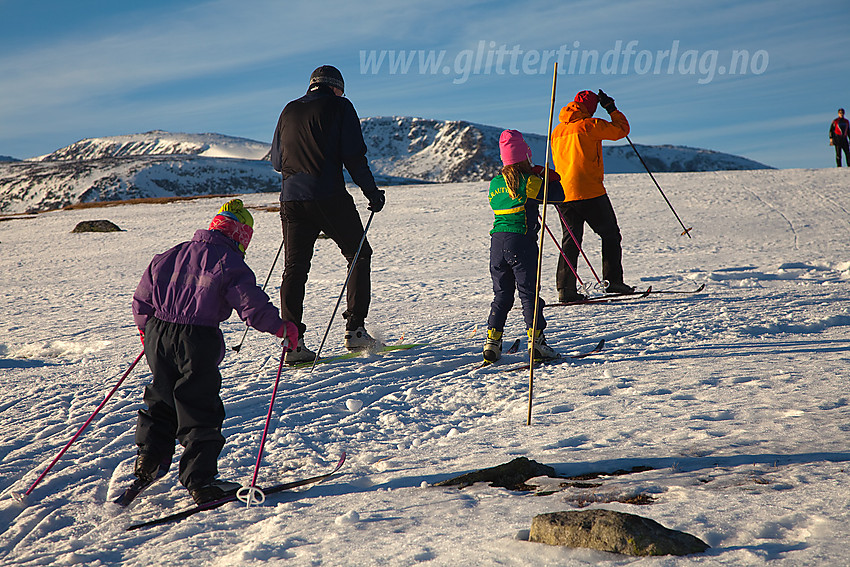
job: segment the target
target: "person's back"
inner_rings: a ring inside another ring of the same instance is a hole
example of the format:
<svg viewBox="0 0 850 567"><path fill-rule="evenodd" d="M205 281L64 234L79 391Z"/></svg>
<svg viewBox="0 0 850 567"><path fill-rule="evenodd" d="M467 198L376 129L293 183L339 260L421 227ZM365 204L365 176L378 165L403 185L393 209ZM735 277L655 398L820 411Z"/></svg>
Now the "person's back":
<svg viewBox="0 0 850 567"><path fill-rule="evenodd" d="M366 150L356 113L349 99L337 96L329 88L322 86L287 104L281 114L271 154L273 166L282 173L282 200L310 200L329 198L346 190L342 169L348 159L350 164L353 158L365 156ZM369 188L374 185L374 180L361 172L352 163L352 168L363 177L362 182ZM361 166L362 162L358 159L356 166Z"/></svg>
<svg viewBox="0 0 850 567"><path fill-rule="evenodd" d="M587 223L602 240L603 279L608 281L606 292L630 293L634 289L623 282L621 235L614 211L603 183L604 171L602 140L616 140L626 137L631 130L625 115L617 109L613 99L600 90L596 93L587 90L578 92L574 100L562 109L559 115L559 123L552 133L552 157L565 195L565 202L558 205L563 227L562 240L563 257L558 260L556 282L560 302L580 301L585 296L576 290L577 278L575 271L583 237L584 224ZM600 104L609 114L610 121L592 117Z"/></svg>
<svg viewBox="0 0 850 567"><path fill-rule="evenodd" d="M352 103L344 97L344 81L339 70L332 66L323 65L313 71L306 95L288 103L281 113L272 139L271 158L273 167L282 174L280 217L285 250L284 270L280 290L282 317L296 323L299 331L298 343L294 351L287 353L286 362L291 364L314 360L318 354L305 347L304 336L307 327L303 320L306 286L316 240L321 232L336 242L348 263L347 294L345 345L349 350L379 349L382 344L368 334L364 326L371 299L371 249L352 195L346 190L342 168L346 169L369 202L368 209L374 213L379 212L385 204L384 191L378 189L368 164L360 122Z"/></svg>
<svg viewBox="0 0 850 567"><path fill-rule="evenodd" d="M593 117L584 104L574 101L561 109L559 116L559 122L552 134L552 151L555 168L561 178L561 182L567 201L591 199L606 193L603 183L604 169L601 140L619 140L628 135L630 128L626 118L618 109L611 113L611 121Z"/></svg>
<svg viewBox="0 0 850 567"><path fill-rule="evenodd" d="M215 327L228 318L234 309L253 327L261 331L274 333L280 328L281 322L276 308L269 303L269 298L256 284L254 274L244 261L235 241L217 230L197 230L190 241L184 242L161 254L155 256L138 287L133 302L135 320L138 327L143 330L149 316L172 323Z"/></svg>
<svg viewBox="0 0 850 567"><path fill-rule="evenodd" d="M534 236L540 225L537 218L538 206L543 199L543 180L538 175L544 175L543 167L532 165L531 151L520 132L513 130L504 130L499 139L500 156L504 167L492 181L487 195L494 214L494 224L490 234L490 273L493 284L494 297L488 318L488 329L483 351L484 360L492 363L501 357L502 337L507 316L513 305L515 290L519 295L529 340L529 350L533 350L535 358L552 358L558 356L546 343L543 333L546 324L542 311L545 302L538 298L535 267L538 255L538 247ZM563 196L557 188L550 197L560 201ZM534 329L535 312L538 326ZM550 179L554 186L558 183Z"/></svg>

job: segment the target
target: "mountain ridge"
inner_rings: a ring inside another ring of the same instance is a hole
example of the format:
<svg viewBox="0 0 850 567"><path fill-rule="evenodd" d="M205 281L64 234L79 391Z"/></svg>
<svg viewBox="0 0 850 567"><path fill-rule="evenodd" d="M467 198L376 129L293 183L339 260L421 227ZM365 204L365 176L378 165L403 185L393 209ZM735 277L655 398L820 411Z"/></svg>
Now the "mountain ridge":
<svg viewBox="0 0 850 567"><path fill-rule="evenodd" d="M280 176L271 166L269 159L270 143L213 133L193 134L153 130L145 133L84 139L48 154L25 160L0 162L0 213L37 212L85 202L147 197L181 196L226 193L272 192L280 189ZM497 174L501 166L497 140L503 128L466 122L395 116L363 118L361 124L370 165L379 185L484 181ZM684 146L636 146L653 172L767 169L771 167L739 156ZM630 146L603 146L606 173L632 173L645 170ZM532 149L536 162L542 162L545 152L546 136L527 132L525 137Z"/></svg>

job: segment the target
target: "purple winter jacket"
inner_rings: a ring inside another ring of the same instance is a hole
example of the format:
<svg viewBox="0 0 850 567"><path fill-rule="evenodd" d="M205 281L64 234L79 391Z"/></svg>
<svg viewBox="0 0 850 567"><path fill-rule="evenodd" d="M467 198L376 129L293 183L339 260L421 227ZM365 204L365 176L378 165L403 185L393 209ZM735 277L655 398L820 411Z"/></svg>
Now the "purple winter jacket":
<svg viewBox="0 0 850 567"><path fill-rule="evenodd" d="M284 323L266 293L256 283L255 275L245 262L236 242L217 230L197 230L191 241L182 243L154 257L144 274L134 294L132 305L135 324L142 331L151 315L166 322L215 327L229 318L234 308L247 324L260 331L276 334Z"/></svg>

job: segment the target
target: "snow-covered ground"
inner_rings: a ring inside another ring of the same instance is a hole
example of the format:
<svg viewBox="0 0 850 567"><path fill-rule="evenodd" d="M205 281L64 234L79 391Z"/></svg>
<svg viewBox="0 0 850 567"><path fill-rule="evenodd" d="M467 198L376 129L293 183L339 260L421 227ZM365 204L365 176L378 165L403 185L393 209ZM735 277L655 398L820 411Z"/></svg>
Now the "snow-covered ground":
<svg viewBox="0 0 850 567"><path fill-rule="evenodd" d="M150 372L142 362L24 504L11 497L26 490L94 410L141 350L130 312L131 294L151 257L205 227L221 203L211 200L52 212L0 223L0 562L4 565L652 565L843 565L850 536L850 371L850 191L846 169L658 174L657 178L694 236L687 239L646 174L609 175L606 181L623 230L627 281L641 287L687 290L706 283L704 294L654 297L618 304L546 309L548 342L565 355L607 340L601 354L535 370L533 424L526 426L528 372L503 372L521 353L496 366L477 369L491 294L487 265L490 222L485 183L390 187L385 211L375 216L369 236L373 247L373 305L368 328L388 341L435 343L418 349L318 366L314 371L285 369L259 481L261 486L324 472L346 451L349 459L337 477L307 490L279 495L252 509L234 504L165 526L126 533L127 525L188 507L192 501L172 471L126 512L107 502L132 477L134 416ZM526 537L535 514L597 506L639 514L700 537L713 547L701 556L642 559L529 543ZM227 442L219 463L223 478L250 482L280 354L275 338L251 331L240 353L229 352L222 366ZM643 472L595 478L578 487L562 488L554 478L534 481L545 494L520 493L481 484L461 490L428 485L463 473L507 462L520 455L553 467L563 476L651 467ZM332 241L319 240L309 284L306 314L308 344L317 347L344 278L344 264ZM262 284L281 241L278 215L257 208L255 236L246 257ZM77 221L109 218L125 231L111 234L70 234ZM555 247L546 239L543 298L554 299ZM342 318L337 316L324 354L342 353ZM229 346L239 343L245 325L234 317L222 326ZM520 313L513 311L505 333L510 338L524 336ZM276 205L276 194L245 195L249 206ZM598 238L589 233L585 247L599 270ZM276 305L281 267L278 263L269 288ZM617 502L637 495L650 505Z"/></svg>

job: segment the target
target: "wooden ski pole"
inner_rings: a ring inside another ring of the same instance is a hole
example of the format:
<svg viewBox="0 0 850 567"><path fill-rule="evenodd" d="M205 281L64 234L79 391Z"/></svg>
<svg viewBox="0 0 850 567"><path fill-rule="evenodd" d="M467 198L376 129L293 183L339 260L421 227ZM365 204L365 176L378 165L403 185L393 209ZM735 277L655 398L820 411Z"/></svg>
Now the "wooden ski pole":
<svg viewBox="0 0 850 567"><path fill-rule="evenodd" d="M527 426L531 424L534 377L534 341L536 334L538 320L540 296L539 292L541 285L542 257L544 238L544 232L541 228L540 235L537 264L537 269L535 293L535 304L533 322L530 338L529 357L529 380ZM558 65L555 61L554 66L550 107L548 124L544 166L543 209L541 216L541 227L545 226L546 212L548 201L549 167L549 156L554 110Z"/></svg>

